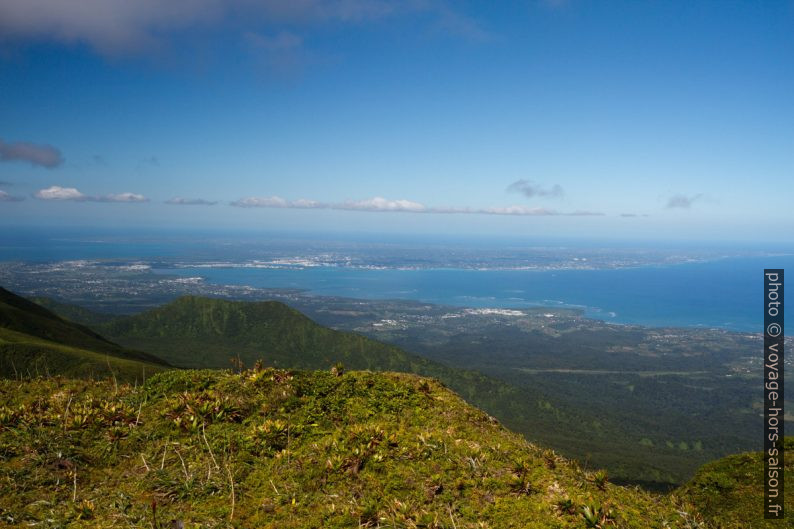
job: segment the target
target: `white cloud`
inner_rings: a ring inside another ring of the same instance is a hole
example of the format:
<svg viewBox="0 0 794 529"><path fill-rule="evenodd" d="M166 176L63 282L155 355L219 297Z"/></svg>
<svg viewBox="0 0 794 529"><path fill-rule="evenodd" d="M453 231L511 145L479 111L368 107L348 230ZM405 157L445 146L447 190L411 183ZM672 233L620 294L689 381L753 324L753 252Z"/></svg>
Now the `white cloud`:
<svg viewBox="0 0 794 529"><path fill-rule="evenodd" d="M75 188L66 188L58 186L51 186L51 187L37 191L34 195L36 198L44 200L63 200L82 201L87 199L88 197Z"/></svg>
<svg viewBox="0 0 794 529"><path fill-rule="evenodd" d="M276 196L269 197L249 197L241 199L231 203L231 205L238 207L251 208L284 208L289 207L289 203L283 198Z"/></svg>
<svg viewBox="0 0 794 529"><path fill-rule="evenodd" d="M34 197L43 200L78 201L103 202L146 202L149 200L144 196L139 194L127 192L97 196L86 195L75 188L56 186L52 186L48 188L42 189L34 193Z"/></svg>
<svg viewBox="0 0 794 529"><path fill-rule="evenodd" d="M404 199L392 200L380 197L356 201L351 200L339 203L330 203L304 199L300 199L291 201L277 196L268 197L246 197L230 203L231 206L247 208L279 208L302 209L325 209L370 212L424 213L443 214L469 214L492 215L535 216L550 216L554 215L575 216L599 216L603 213L584 211L576 211L567 213L545 208L535 208L519 205L500 207L480 208L458 207L430 207L418 202Z"/></svg>
<svg viewBox="0 0 794 529"><path fill-rule="evenodd" d="M298 199L289 203L289 207L297 208L302 209L323 209L328 208L328 205L324 203L312 200L304 199Z"/></svg>
<svg viewBox="0 0 794 529"><path fill-rule="evenodd" d="M375 197L367 200L355 201L347 201L334 207L334 209L369 211L396 211L423 212L428 209L420 203L407 200L390 200L380 197Z"/></svg>

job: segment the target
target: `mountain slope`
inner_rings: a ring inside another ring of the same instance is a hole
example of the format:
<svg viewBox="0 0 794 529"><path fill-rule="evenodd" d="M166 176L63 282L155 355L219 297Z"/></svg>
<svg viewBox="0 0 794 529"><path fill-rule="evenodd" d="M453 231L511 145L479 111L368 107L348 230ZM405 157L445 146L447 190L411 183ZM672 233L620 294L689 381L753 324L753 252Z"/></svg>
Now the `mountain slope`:
<svg viewBox="0 0 794 529"><path fill-rule="evenodd" d="M64 319L47 309L37 304L0 287L0 327L61 345L103 353L123 358L167 365L168 364L159 358L143 352L125 349L117 344L110 341L94 331L84 326Z"/></svg>
<svg viewBox="0 0 794 529"><path fill-rule="evenodd" d="M143 381L149 376L170 368L160 363L152 363L64 345L16 332L0 327L0 377L15 378L29 378L58 375L74 378L104 379L114 377L120 381Z"/></svg>
<svg viewBox="0 0 794 529"><path fill-rule="evenodd" d="M291 372L266 368L236 375L215 371L170 371L150 379L144 387L114 386L106 382L45 380L0 382L0 443L0 514L4 523L57 526L75 523L81 527L242 527L283 528L416 527L439 528L561 528L608 527L640 528L687 527L686 507L635 489L611 485L599 473L587 473L550 451L529 444L434 381L406 374L353 372L338 376L325 372Z"/></svg>
<svg viewBox="0 0 794 529"><path fill-rule="evenodd" d="M317 324L299 312L279 302L233 302L224 300L194 297L184 297L159 308L133 316L118 318L97 328L105 335L122 344L154 353L175 365L185 367L230 367L229 359L234 355L249 366L261 358L265 364L290 368L325 369L341 361L347 369L409 372L437 378L459 393L469 402L486 410L529 438L557 446L571 446L572 437L586 438L590 433L585 419L572 410L564 410L554 405L552 400L531 389L519 389L471 370L452 368L354 333L335 331ZM70 314L82 314L81 309L58 303L55 308ZM584 448L571 450L572 455L587 455L585 441Z"/></svg>
<svg viewBox="0 0 794 529"><path fill-rule="evenodd" d="M320 325L296 310L276 301L242 302L187 296L158 308L136 315L119 318L98 328L122 344L152 352L176 366L194 368L229 368L231 359L236 358L249 367L261 359L268 366L295 369L326 369L338 363L351 370L394 371L419 374L439 378L476 405L491 409L505 409L517 406L515 410L506 414L520 421L528 414L520 402L532 402L531 421L542 417L558 426L559 410L540 410L535 404L545 398L531 390L518 393L517 389L473 371L451 368L356 333L337 331Z"/></svg>
<svg viewBox="0 0 794 529"><path fill-rule="evenodd" d="M471 403L498 417L515 430L525 434L530 439L542 441L557 446L572 446L571 439L577 437L583 439L592 434L587 417L580 416L576 411L555 406L553 399L530 388L518 388L471 370L455 368L409 353L401 349L352 332L337 331L320 325L296 310L276 301L248 302L186 296L156 309L131 316L122 317L98 328L106 335L127 346L152 352L176 366L198 368L229 368L232 357L237 357L249 367L261 358L265 365L293 369L326 369L339 362L351 370L397 371L438 378ZM586 442L570 453L586 457Z"/></svg>
<svg viewBox="0 0 794 529"><path fill-rule="evenodd" d="M714 522L716 526L725 529L756 529L792 527L794 524L785 525L785 521L763 519L763 498L764 494L763 473L764 464L762 452L750 452L726 457L709 463L700 468L692 480L676 491L679 495L689 498L697 507L702 514ZM789 454L785 461L785 511L790 520L794 511L794 462ZM784 450L790 454L794 452L794 437L785 437Z"/></svg>
<svg viewBox="0 0 794 529"><path fill-rule="evenodd" d="M618 480L663 488L682 482L686 477L674 471L677 462L665 454L647 451L615 449L615 439L624 439L624 429L600 414L585 414L575 408L561 404L562 399L529 385L520 388L472 370L451 367L407 352L399 348L350 332L337 331L321 326L299 312L279 302L245 302L195 297L184 297L159 308L135 315L119 318L98 328L105 335L126 346L149 351L178 366L191 367L229 368L232 356L238 356L247 367L261 358L266 365L298 369L326 369L340 361L349 369L367 369L377 371L400 371L438 378L472 404L497 417L512 429L525 435L528 439L546 444L582 461L591 461L607 469Z"/></svg>
<svg viewBox="0 0 794 529"><path fill-rule="evenodd" d="M66 321L41 306L0 288L0 376L17 378L54 375L58 374L73 377L101 378L114 376L122 381L144 380L146 376L168 368L168 364L162 360L146 353L125 349L83 326Z"/></svg>
<svg viewBox="0 0 794 529"><path fill-rule="evenodd" d="M105 325L97 326L103 333L126 345L155 353L175 365L194 368L206 367L225 368L230 366L230 359L237 356L248 366L262 358L268 365L310 369L326 368L338 361L353 369L391 370L412 372L433 363L399 349L354 333L336 331L317 324L300 312L276 301L242 302L187 296L153 310L132 316L119 318Z"/></svg>
<svg viewBox="0 0 794 529"><path fill-rule="evenodd" d="M69 321L90 327L109 322L118 316L88 309L81 306L56 300L46 297L31 297L31 301L47 309L56 314L60 317Z"/></svg>

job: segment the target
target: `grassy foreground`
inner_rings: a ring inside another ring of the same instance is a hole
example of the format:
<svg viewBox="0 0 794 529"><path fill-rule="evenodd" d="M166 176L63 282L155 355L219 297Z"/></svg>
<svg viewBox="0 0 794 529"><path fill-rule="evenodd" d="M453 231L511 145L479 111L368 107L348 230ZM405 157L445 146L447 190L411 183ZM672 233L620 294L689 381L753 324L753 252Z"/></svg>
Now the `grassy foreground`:
<svg viewBox="0 0 794 529"><path fill-rule="evenodd" d="M763 497L764 493L763 476L764 461L762 452L754 452L732 455L703 465L689 483L680 489L679 493L685 495L698 505L700 512L711 520L715 526L724 529L759 529L790 528L794 526L794 458L794 437L785 437L784 448L788 455L785 461L785 487L784 505L788 520L763 520L762 515Z"/></svg>
<svg viewBox="0 0 794 529"><path fill-rule="evenodd" d="M604 473L583 471L577 465L510 432L434 380L404 374L359 372L291 372L273 369L256 369L237 374L219 371L171 371L158 374L140 386L58 378L0 382L0 526L197 528L202 527L325 528L371 527L482 528L682 528L700 527L690 508L669 496L655 496L638 489L611 485Z"/></svg>

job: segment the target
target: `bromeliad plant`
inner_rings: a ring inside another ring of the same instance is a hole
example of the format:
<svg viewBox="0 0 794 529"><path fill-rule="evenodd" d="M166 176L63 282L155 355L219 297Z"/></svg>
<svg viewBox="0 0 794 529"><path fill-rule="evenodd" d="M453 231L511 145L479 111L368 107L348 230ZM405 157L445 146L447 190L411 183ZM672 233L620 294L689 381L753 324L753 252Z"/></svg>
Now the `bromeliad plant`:
<svg viewBox="0 0 794 529"><path fill-rule="evenodd" d="M286 421L279 419L267 419L261 424L253 425L249 439L253 442L252 443L255 451L260 454L272 456L281 451L287 448L291 432Z"/></svg>
<svg viewBox="0 0 794 529"><path fill-rule="evenodd" d="M602 470L599 470L591 475L591 480L601 491L605 490L608 482L608 475L606 471Z"/></svg>
<svg viewBox="0 0 794 529"><path fill-rule="evenodd" d="M223 395L216 391L206 391L198 393L184 392L175 399L166 415L177 427L190 432L196 432L204 425L220 422L237 422L241 420L243 411L240 405L227 395Z"/></svg>
<svg viewBox="0 0 794 529"><path fill-rule="evenodd" d="M597 503L590 503L582 507L581 513L587 527L593 529L603 529L610 525L614 525L616 519L615 514L613 509L607 506L603 506Z"/></svg>

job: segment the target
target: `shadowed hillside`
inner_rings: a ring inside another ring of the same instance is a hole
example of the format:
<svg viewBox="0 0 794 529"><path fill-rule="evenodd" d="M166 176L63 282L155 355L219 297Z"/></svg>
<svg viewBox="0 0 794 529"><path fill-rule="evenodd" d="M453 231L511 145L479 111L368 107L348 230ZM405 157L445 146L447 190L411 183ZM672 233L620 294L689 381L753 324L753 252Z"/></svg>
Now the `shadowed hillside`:
<svg viewBox="0 0 794 529"><path fill-rule="evenodd" d="M84 326L65 320L46 309L5 289L0 288L0 376L19 378L61 374L74 377L104 378L113 376L121 380L143 380L146 376L170 367L166 362L150 354L123 348Z"/></svg>
<svg viewBox="0 0 794 529"><path fill-rule="evenodd" d="M338 361L353 369L389 370L415 372L434 363L391 346L354 333L336 331L320 325L296 310L276 301L242 302L187 296L178 299L161 307L132 316L119 318L109 323L97 326L104 334L125 345L154 353L176 366L195 368L228 368L231 357L238 357L247 366L261 359L271 366L309 369L326 368Z"/></svg>

